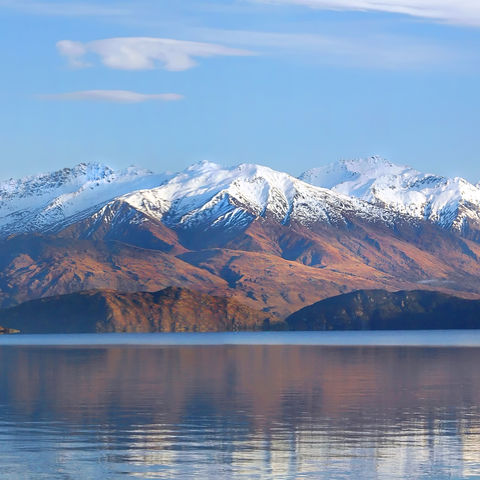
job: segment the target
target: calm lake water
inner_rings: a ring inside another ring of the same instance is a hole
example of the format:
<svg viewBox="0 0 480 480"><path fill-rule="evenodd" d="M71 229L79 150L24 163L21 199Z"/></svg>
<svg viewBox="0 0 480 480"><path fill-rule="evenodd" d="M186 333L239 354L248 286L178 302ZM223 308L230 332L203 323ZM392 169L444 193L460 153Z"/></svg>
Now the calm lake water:
<svg viewBox="0 0 480 480"><path fill-rule="evenodd" d="M480 478L480 332L343 332L325 333L190 335L10 336L0 338L0 479L120 479L124 478L213 479L443 479Z"/></svg>

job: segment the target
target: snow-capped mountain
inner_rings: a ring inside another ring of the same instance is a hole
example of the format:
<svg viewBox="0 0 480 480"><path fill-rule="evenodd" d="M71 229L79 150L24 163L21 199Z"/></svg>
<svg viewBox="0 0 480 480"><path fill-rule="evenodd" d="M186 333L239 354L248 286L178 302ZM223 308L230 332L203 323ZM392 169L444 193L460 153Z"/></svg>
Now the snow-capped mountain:
<svg viewBox="0 0 480 480"><path fill-rule="evenodd" d="M307 171L299 178L260 165L244 164L233 167L225 167L209 162L200 162L176 174L157 174L135 167L117 171L100 164L82 164L51 173L0 183L0 235L5 237L12 234L34 232L55 232L86 218L98 223L140 223L146 220L153 220L175 230L193 228L245 228L256 218L266 218L283 225L297 223L306 226L317 224L345 225L353 218L392 225L399 217L425 220L462 233L480 231L480 189L460 178L451 179L419 172L409 167L395 165L376 156L365 160L343 161Z"/></svg>
<svg viewBox="0 0 480 480"><path fill-rule="evenodd" d="M394 216L380 207L319 187L310 185L285 173L276 171L264 166L247 164L227 168L210 162L200 162L176 174L155 175L151 172L133 167L119 171L114 171L108 167L96 164L83 164L52 173L16 180L11 180L0 184L0 232L5 236L15 233L42 231L56 231L85 218L106 222L140 222L146 219L158 221L174 229L202 227L242 228L258 217L269 218L281 224L287 224L293 221L306 225L322 222L329 224L345 223L348 214L370 221L388 222Z"/></svg>
<svg viewBox="0 0 480 480"><path fill-rule="evenodd" d="M422 173L410 167L395 165L379 157L373 157L362 160L343 160L323 167L311 169L298 178L310 184L330 189L338 193L357 198L388 209L417 218L423 219L458 232L466 233L476 225L480 225L480 188L459 177L451 178Z"/></svg>
<svg viewBox="0 0 480 480"><path fill-rule="evenodd" d="M204 227L214 227L231 228L246 227L254 218L261 217L269 218L281 224L288 224L294 221L304 225L308 225L320 222L331 224L345 223L346 215L355 215L369 221L380 219L384 222L389 221L389 215L383 209L364 202L323 188L310 185L287 174L260 165L246 164L226 168L210 162L200 162L173 176L160 186L127 194L114 200L118 207L127 204L135 210L174 229ZM101 217L113 205L107 204L95 217Z"/></svg>
<svg viewBox="0 0 480 480"><path fill-rule="evenodd" d="M178 173L159 175L134 167L118 171L98 164L83 164L53 173L0 183L0 304L10 305L36 298L94 289L112 289L120 291L154 291L174 285L217 295L234 295L258 309L281 316L324 297L362 288L384 288L395 289L434 288L459 290L466 295L480 295L478 263L480 256L480 236L463 238L424 220L434 218L433 211L446 218L446 209L438 207L442 201L448 206L457 197L455 214L459 217L460 205L471 216L478 211L475 197L467 201L478 190L464 181L427 175L374 158L364 162L346 162L311 172L302 179L258 165L244 164L231 168L205 162L196 164ZM14 235L10 234L38 232L49 235ZM334 189L311 185L305 179ZM426 197L430 203L430 213L424 205Z"/></svg>
<svg viewBox="0 0 480 480"><path fill-rule="evenodd" d="M91 211L96 210L109 201L126 193L143 188L149 188L159 185L167 179L168 175L155 175L150 171L133 167L117 171L103 165L82 163L72 168L67 168L51 173L27 177L16 180L12 179L0 183L0 233L5 236L9 234L42 231L77 215Z"/></svg>

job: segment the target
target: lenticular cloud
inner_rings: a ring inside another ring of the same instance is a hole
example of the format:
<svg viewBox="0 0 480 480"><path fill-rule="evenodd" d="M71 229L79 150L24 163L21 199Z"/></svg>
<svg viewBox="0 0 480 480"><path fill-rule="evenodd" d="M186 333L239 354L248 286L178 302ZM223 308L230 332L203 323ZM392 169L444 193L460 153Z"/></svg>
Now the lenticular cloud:
<svg viewBox="0 0 480 480"><path fill-rule="evenodd" d="M139 103L147 101L176 101L184 98L182 95L173 93L151 94L146 94L124 90L88 90L86 91L79 91L66 93L46 95L40 95L40 98L48 100L72 100L101 101L119 103Z"/></svg>
<svg viewBox="0 0 480 480"><path fill-rule="evenodd" d="M205 58L219 56L242 56L253 55L250 51L237 49L211 43L194 42L169 39L145 37L130 37L126 38L115 38L99 40L85 43L68 40L64 40L57 43L58 52L67 58L72 67L87 67L91 65L86 61L87 54L93 54L99 57L102 63L109 68L127 70L145 70L160 68L171 71L181 71L190 69L196 65L196 58Z"/></svg>

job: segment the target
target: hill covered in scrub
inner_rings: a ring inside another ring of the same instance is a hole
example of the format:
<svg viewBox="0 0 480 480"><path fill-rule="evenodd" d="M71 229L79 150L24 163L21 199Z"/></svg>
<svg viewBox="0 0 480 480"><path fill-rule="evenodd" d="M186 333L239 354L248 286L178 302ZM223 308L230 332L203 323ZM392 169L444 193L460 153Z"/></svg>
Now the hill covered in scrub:
<svg viewBox="0 0 480 480"><path fill-rule="evenodd" d="M112 291L99 291L83 292L45 298L24 303L18 306L0 311L0 321L9 327L18 329L23 333L110 333L129 332L205 332L251 330L260 330L270 327L266 314L254 310L230 298L212 296L180 288L170 287L157 292L120 293Z"/></svg>
<svg viewBox="0 0 480 480"><path fill-rule="evenodd" d="M204 332L278 330L316 331L327 330L419 330L442 329L480 329L480 300L470 300L438 292L420 290L392 292L381 290L362 290L325 299L294 313L283 320L266 312L259 311L241 303L235 298L214 296L176 287L169 287L157 292L122 293L110 290L89 291L43 298L23 303L11 308L0 310L1 333L15 333L19 330L23 333L109 333L134 332L141 333L168 332Z"/></svg>
<svg viewBox="0 0 480 480"><path fill-rule="evenodd" d="M408 291L390 292L383 290L362 290L322 300L302 309L289 316L286 320L289 330L408 330L419 329L480 329L480 301L465 299L437 292L427 291Z"/></svg>

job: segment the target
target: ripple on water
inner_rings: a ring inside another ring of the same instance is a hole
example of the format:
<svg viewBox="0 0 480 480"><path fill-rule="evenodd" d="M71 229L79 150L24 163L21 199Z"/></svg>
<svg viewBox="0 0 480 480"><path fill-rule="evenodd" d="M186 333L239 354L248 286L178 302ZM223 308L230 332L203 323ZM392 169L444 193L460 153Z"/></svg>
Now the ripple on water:
<svg viewBox="0 0 480 480"><path fill-rule="evenodd" d="M442 347L295 345L259 345L174 346L152 345L148 348L116 345L24 346L0 347L0 374L0 465L2 480L30 479L207 478L244 479L352 478L361 479L431 479L480 478L480 378L478 371L480 348Z"/></svg>

